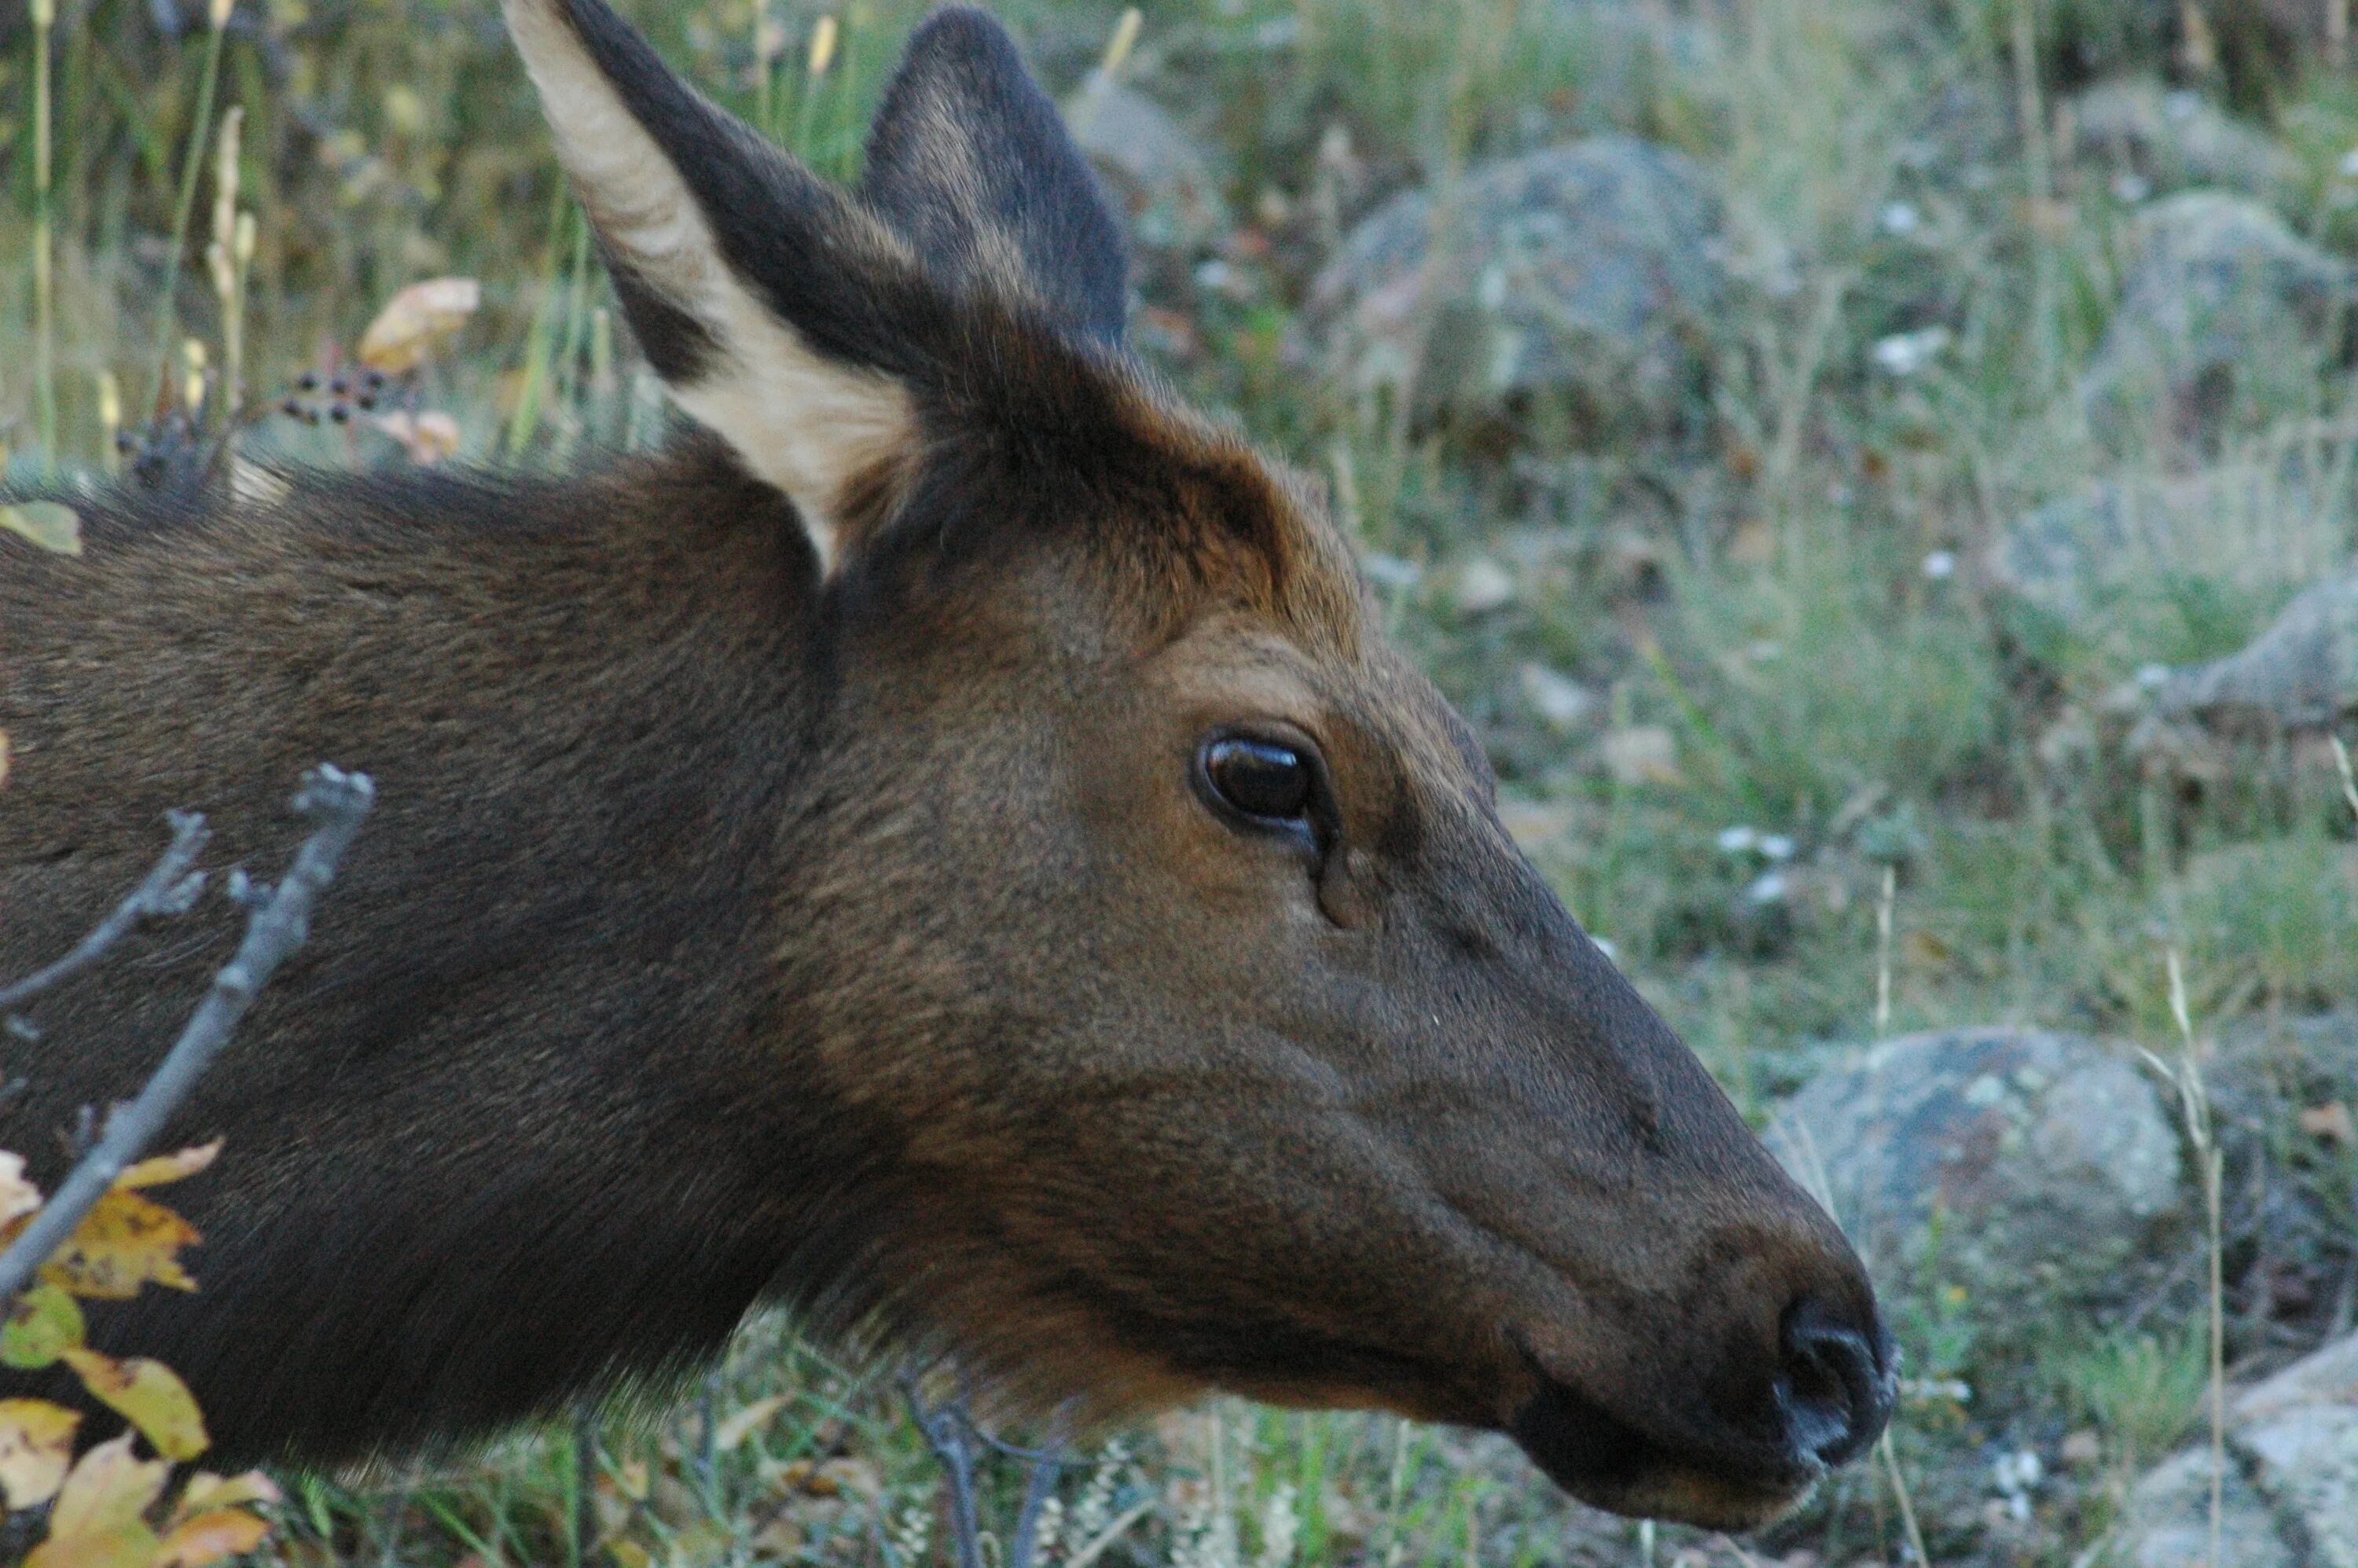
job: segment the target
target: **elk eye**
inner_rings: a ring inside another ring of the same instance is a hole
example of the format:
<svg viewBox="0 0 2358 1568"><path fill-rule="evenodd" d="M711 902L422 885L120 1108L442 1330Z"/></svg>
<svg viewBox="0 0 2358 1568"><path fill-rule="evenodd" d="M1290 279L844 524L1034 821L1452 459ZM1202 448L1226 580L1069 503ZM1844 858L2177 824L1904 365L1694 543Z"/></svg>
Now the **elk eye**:
<svg viewBox="0 0 2358 1568"><path fill-rule="evenodd" d="M1294 747L1267 741L1231 736L1214 740L1206 746L1200 757L1204 778L1220 803L1240 815L1272 824L1304 827L1315 789L1315 773L1308 758Z"/></svg>

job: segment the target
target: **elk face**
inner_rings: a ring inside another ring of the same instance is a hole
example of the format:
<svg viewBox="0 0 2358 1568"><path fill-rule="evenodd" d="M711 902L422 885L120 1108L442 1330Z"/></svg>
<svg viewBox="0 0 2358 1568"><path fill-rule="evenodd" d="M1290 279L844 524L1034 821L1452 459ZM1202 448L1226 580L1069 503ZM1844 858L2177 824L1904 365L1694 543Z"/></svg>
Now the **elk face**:
<svg viewBox="0 0 2358 1568"><path fill-rule="evenodd" d="M1224 1388L1283 1403L1374 1406L1510 1433L1567 1489L1610 1509L1738 1527L1773 1515L1877 1433L1891 1404L1892 1356L1862 1269L1828 1218L1782 1175L1698 1065L1564 912L1498 827L1489 773L1460 721L1380 641L1341 535L1300 482L1155 395L1120 351L1125 264L1117 232L1054 114L987 18L949 12L921 31L881 114L858 198L822 186L680 84L598 0L507 0L508 14L643 342L683 406L797 504L825 575L826 665L835 687L796 834L809 871L784 898L784 993L795 1000L777 1072L864 1129L878 1153L856 1235L813 1247L853 1280L806 1277L800 1291L953 1344L1026 1400L1083 1396L1104 1415Z"/></svg>

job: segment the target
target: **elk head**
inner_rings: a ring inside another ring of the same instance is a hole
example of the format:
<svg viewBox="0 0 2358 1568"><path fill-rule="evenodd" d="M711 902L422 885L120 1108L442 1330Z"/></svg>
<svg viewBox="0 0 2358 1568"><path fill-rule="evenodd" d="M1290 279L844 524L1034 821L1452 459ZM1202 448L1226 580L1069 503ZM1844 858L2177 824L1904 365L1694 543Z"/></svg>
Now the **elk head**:
<svg viewBox="0 0 2358 1568"><path fill-rule="evenodd" d="M774 1071L871 1150L859 1198L813 1229L787 1279L809 1304L952 1343L1016 1395L1120 1413L1219 1388L1296 1406L1369 1406L1510 1433L1552 1478L1606 1508L1736 1527L1773 1515L1879 1432L1891 1404L1892 1357L1863 1270L1830 1220L1781 1173L1698 1064L1574 923L1499 827L1490 771L1464 725L1383 641L1344 539L1310 484L1171 401L1126 353L1124 246L1084 164L999 27L976 12L945 11L920 29L878 115L860 189L831 189L685 85L599 0L506 0L506 13L641 344L681 406L793 503L809 537L827 695L791 835L801 871L780 899L782 1033Z"/></svg>

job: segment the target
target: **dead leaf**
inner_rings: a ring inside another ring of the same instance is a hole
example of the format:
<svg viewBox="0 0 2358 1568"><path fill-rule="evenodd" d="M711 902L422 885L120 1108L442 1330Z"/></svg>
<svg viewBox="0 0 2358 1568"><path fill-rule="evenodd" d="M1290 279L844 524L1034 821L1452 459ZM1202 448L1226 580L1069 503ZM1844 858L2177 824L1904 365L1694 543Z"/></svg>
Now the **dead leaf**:
<svg viewBox="0 0 2358 1568"><path fill-rule="evenodd" d="M11 1511L34 1507L56 1496L72 1463L72 1438L81 1420L79 1413L45 1400L24 1399L0 1400L0 1487Z"/></svg>
<svg viewBox="0 0 2358 1568"><path fill-rule="evenodd" d="M753 1402L735 1411L719 1422L714 1432L714 1448L720 1453L733 1452L751 1435L767 1424L788 1401L786 1396L770 1396Z"/></svg>
<svg viewBox="0 0 2358 1568"><path fill-rule="evenodd" d="M25 1162L22 1157L12 1152L0 1152L0 1226L32 1214L40 1207L43 1200L38 1189L25 1176Z"/></svg>
<svg viewBox="0 0 2358 1568"><path fill-rule="evenodd" d="M443 277L414 284L396 293L365 330L356 352L362 364L387 374L403 374L417 367L438 341L456 333L481 305L481 285L471 277Z"/></svg>
<svg viewBox="0 0 2358 1568"><path fill-rule="evenodd" d="M84 1348L63 1351L60 1357L78 1374L92 1395L130 1421L158 1453L170 1459L184 1461L200 1455L210 1444L197 1403L183 1381L163 1363L144 1357L115 1358Z"/></svg>
<svg viewBox="0 0 2358 1568"><path fill-rule="evenodd" d="M28 502L0 507L0 529L16 533L42 549L62 555L79 557L82 552L80 516L70 507L56 502Z"/></svg>
<svg viewBox="0 0 2358 1568"><path fill-rule="evenodd" d="M203 1470L193 1474L183 1488L173 1513L176 1522L201 1511L219 1509L256 1502L275 1504L282 1500L283 1493L263 1471L253 1470L228 1478Z"/></svg>
<svg viewBox="0 0 2358 1568"><path fill-rule="evenodd" d="M1944 968L1952 961L1953 954L1948 944L1937 935L1922 930L1909 930L1904 935L1901 944L1904 957L1910 966L1924 968Z"/></svg>
<svg viewBox="0 0 2358 1568"><path fill-rule="evenodd" d="M1649 784L1675 785L1682 782L1678 768L1676 739L1668 729L1658 726L1633 726L1610 730L1602 740L1601 749L1606 770L1616 783L1627 787Z"/></svg>
<svg viewBox="0 0 2358 1568"><path fill-rule="evenodd" d="M86 1452L66 1478L50 1515L50 1533L53 1542L80 1537L106 1538L134 1524L145 1529L144 1516L160 1494L171 1470L169 1460L140 1461L133 1453L133 1434L127 1432Z"/></svg>
<svg viewBox="0 0 2358 1568"><path fill-rule="evenodd" d="M5 785L7 781L11 762L11 748L5 730L0 730L0 785Z"/></svg>
<svg viewBox="0 0 2358 1568"><path fill-rule="evenodd" d="M823 1462L810 1484L810 1490L821 1496L859 1498L872 1504L882 1497L882 1486L881 1473L873 1463L859 1457L840 1456Z"/></svg>
<svg viewBox="0 0 2358 1568"><path fill-rule="evenodd" d="M374 422L378 430L401 443L411 460L422 466L436 463L456 454L462 436L455 418L444 412L428 410L414 416L402 410L378 416Z"/></svg>
<svg viewBox="0 0 2358 1568"><path fill-rule="evenodd" d="M43 1277L78 1295L101 1299L130 1299L147 1282L192 1292L197 1284L178 1263L178 1250L199 1240L200 1235L178 1215L133 1192L112 1190L101 1197L72 1237L43 1269Z"/></svg>
<svg viewBox="0 0 2358 1568"><path fill-rule="evenodd" d="M136 1162L123 1172L113 1184L114 1190L124 1191L168 1184L199 1173L209 1167L222 1151L224 1142L218 1139L208 1144L184 1149L171 1154L151 1157Z"/></svg>
<svg viewBox="0 0 2358 1568"><path fill-rule="evenodd" d="M5 1322L0 1322L0 1364L26 1371L53 1365L63 1351L84 1343L85 1319L73 1297L54 1284L43 1281L29 1287L10 1308Z"/></svg>
<svg viewBox="0 0 2358 1568"><path fill-rule="evenodd" d="M149 1568L159 1544L155 1532L141 1521L102 1535L52 1536L26 1558L22 1568Z"/></svg>
<svg viewBox="0 0 2358 1568"><path fill-rule="evenodd" d="M268 1526L258 1517L241 1509L219 1509L197 1515L174 1527L164 1538L151 1568L199 1568L256 1549L268 1535Z"/></svg>
<svg viewBox="0 0 2358 1568"><path fill-rule="evenodd" d="M2352 1109L2347 1102L2334 1101L2305 1108L2299 1113L2298 1121L2302 1130L2313 1136L2346 1146L2358 1142L2358 1125L2354 1125Z"/></svg>

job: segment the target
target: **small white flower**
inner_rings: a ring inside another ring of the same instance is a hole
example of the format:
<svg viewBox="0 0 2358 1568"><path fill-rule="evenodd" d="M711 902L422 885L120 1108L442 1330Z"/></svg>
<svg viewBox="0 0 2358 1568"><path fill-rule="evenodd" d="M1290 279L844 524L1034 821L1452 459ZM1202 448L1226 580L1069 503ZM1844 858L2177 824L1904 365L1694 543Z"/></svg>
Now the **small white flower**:
<svg viewBox="0 0 2358 1568"><path fill-rule="evenodd" d="M1760 875L1747 890L1746 898L1752 904L1764 906L1784 902L1789 892L1788 880L1782 872L1772 871Z"/></svg>
<svg viewBox="0 0 2358 1568"><path fill-rule="evenodd" d="M1758 845L1759 836L1755 828L1747 825L1736 825L1724 829L1717 835L1716 845L1723 853L1740 854L1753 849Z"/></svg>
<svg viewBox="0 0 2358 1568"><path fill-rule="evenodd" d="M1617 947L1610 939L1591 934L1590 938L1594 946L1611 962L1617 964Z"/></svg>
<svg viewBox="0 0 2358 1568"><path fill-rule="evenodd" d="M1760 838L1758 848L1761 854L1771 862L1781 863L1791 860L1796 850L1794 840L1787 835L1768 835Z"/></svg>
<svg viewBox="0 0 2358 1568"><path fill-rule="evenodd" d="M1928 580L1945 581L1954 577L1958 564L1956 555L1950 550L1936 550L1927 555L1922 563L1922 574Z"/></svg>
<svg viewBox="0 0 2358 1568"><path fill-rule="evenodd" d="M1945 326L1933 326L1911 332L1894 334L1877 341L1871 351L1877 366L1897 378L1909 376L1927 367L1951 345L1953 334Z"/></svg>
<svg viewBox="0 0 2358 1568"><path fill-rule="evenodd" d="M1882 209L1878 218L1879 224L1886 232L1895 236L1905 236L1915 232L1921 225L1921 215L1915 204L1903 200L1894 200Z"/></svg>
<svg viewBox="0 0 2358 1568"><path fill-rule="evenodd" d="M2143 665L2136 670L2135 679L2139 687L2148 691L2157 689L2168 683L2173 672L2168 665L2156 662Z"/></svg>

